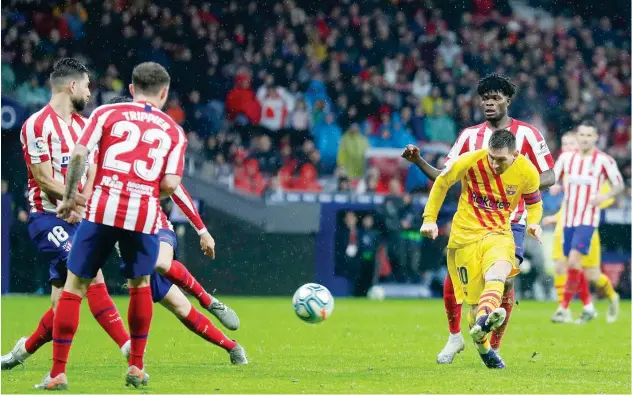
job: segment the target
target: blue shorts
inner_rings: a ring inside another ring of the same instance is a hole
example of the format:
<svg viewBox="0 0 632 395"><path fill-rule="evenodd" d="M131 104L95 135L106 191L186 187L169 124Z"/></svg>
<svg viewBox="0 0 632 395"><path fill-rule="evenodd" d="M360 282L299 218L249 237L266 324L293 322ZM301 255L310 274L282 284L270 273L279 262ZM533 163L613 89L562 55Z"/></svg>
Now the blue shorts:
<svg viewBox="0 0 632 395"><path fill-rule="evenodd" d="M39 251L49 263L49 281L59 280L61 282L65 282L67 275L67 261L75 233L79 224L72 225L61 219L57 218L55 214L43 213L31 213L28 222L28 229L30 237L36 244Z"/></svg>
<svg viewBox="0 0 632 395"><path fill-rule="evenodd" d="M124 266L123 273L126 278L133 279L153 273L159 252L159 239L157 234L146 234L83 220L78 227L68 259L68 269L77 276L85 278L94 278L99 270L104 265L117 242L119 243L120 255Z"/></svg>
<svg viewBox="0 0 632 395"><path fill-rule="evenodd" d="M150 285L152 293L152 298L154 303L159 303L166 295L174 284L169 280L167 279L159 273L154 272L151 276L150 281ZM173 249L173 259L176 259L178 246L176 233L167 229L161 229L158 234L160 243L164 242L170 245Z"/></svg>
<svg viewBox="0 0 632 395"><path fill-rule="evenodd" d="M524 250L523 250L525 234L526 226L519 224L515 224L511 223L511 229L513 234L516 251L515 254L518 260L520 265L524 259Z"/></svg>
<svg viewBox="0 0 632 395"><path fill-rule="evenodd" d="M595 227L586 225L582 225L574 227L564 227L563 246L564 256L567 257L572 249L577 250L583 255L588 255L590 248L591 240L595 230Z"/></svg>

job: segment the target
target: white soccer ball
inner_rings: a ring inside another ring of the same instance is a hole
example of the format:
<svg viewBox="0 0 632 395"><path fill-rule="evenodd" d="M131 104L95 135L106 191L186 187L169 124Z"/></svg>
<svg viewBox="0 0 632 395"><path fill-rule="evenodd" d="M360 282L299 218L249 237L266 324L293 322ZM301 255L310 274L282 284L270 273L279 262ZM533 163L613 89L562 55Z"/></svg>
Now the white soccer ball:
<svg viewBox="0 0 632 395"><path fill-rule="evenodd" d="M294 310L297 316L302 320L309 323L318 323L323 321L330 317L334 308L334 299L329 290L325 287L319 284L313 283L307 283L299 288L294 294L292 301Z"/></svg>
<svg viewBox="0 0 632 395"><path fill-rule="evenodd" d="M384 288L378 285L373 285L368 291L367 296L369 299L381 301L385 299L385 292Z"/></svg>

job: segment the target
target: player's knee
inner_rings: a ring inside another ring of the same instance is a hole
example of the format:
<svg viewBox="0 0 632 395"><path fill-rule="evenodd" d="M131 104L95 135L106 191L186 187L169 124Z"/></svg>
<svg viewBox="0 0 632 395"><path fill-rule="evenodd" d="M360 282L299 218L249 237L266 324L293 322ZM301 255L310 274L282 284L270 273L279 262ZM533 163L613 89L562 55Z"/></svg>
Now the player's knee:
<svg viewBox="0 0 632 395"><path fill-rule="evenodd" d="M63 289L65 293L66 292L72 293L79 296L84 297L86 294L88 286L92 283L93 279L89 279L80 277L69 271L68 272L68 276Z"/></svg>
<svg viewBox="0 0 632 395"><path fill-rule="evenodd" d="M555 261L555 274L558 275L565 275L567 271L567 265L566 260L559 260Z"/></svg>
<svg viewBox="0 0 632 395"><path fill-rule="evenodd" d="M97 273L96 277L92 280L91 284L98 284L105 283L103 274L101 270L100 269Z"/></svg>
<svg viewBox="0 0 632 395"><path fill-rule="evenodd" d="M601 274L600 270L596 268L585 268L584 270L584 274L586 278L589 282L593 283L597 282Z"/></svg>
<svg viewBox="0 0 632 395"><path fill-rule="evenodd" d="M167 273L169 271L171 264L171 260L163 259L159 258L157 262L156 263L155 269L157 273L163 274Z"/></svg>
<svg viewBox="0 0 632 395"><path fill-rule="evenodd" d="M151 276L147 275L146 276L142 276L134 279L128 279L128 284L129 288L137 288L146 287L150 285L150 277Z"/></svg>
<svg viewBox="0 0 632 395"><path fill-rule="evenodd" d="M490 269L485 273L485 281L496 280L500 280L505 281L509 275L511 271L512 267L511 263L507 261L499 261L494 263Z"/></svg>
<svg viewBox="0 0 632 395"><path fill-rule="evenodd" d="M516 277L510 277L512 278L507 278L505 281L505 286L504 291L505 293L510 291L514 288L515 278Z"/></svg>

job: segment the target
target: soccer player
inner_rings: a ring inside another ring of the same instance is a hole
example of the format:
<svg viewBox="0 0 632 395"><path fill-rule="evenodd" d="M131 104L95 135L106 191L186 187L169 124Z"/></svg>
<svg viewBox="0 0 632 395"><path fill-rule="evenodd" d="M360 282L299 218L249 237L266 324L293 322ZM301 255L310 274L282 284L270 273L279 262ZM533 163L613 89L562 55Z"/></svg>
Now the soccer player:
<svg viewBox="0 0 632 395"><path fill-rule="evenodd" d="M227 329L236 330L239 326L239 320L234 311L209 294L178 260L173 259L177 248L177 239L172 227L165 214L161 210L160 227L160 251L156 269L157 273L151 275L152 300L156 303L160 303L176 315L186 327L206 340L228 350L232 364L247 364L245 352L241 346L229 339L204 316L194 308L178 287L180 287L199 300L201 305L215 316ZM203 223L188 193L183 186L179 186L171 197L187 217L200 236L200 245L205 254L213 258L215 242ZM130 352L130 338L112 302L111 307L99 310L91 308L97 318L102 316L120 327L117 333L122 353L128 359ZM27 350L28 338L22 338L17 342L12 351L2 357L2 369L7 370L25 362L37 349ZM90 287L87 294L89 302L94 296L95 290L107 292L106 284ZM52 340L52 322L49 327L50 336L43 338L36 337L38 348ZM90 197L95 171L86 180L85 197ZM118 97L110 100L107 104L112 104L132 101L124 97ZM39 336L37 332L31 336Z"/></svg>
<svg viewBox="0 0 632 395"><path fill-rule="evenodd" d="M507 76L493 73L480 80L477 87L477 92L480 97L481 109L485 116L487 122L464 129L460 134L445 160L444 167L448 167L456 158L465 153L487 147L490 138L496 130L506 129L516 136L516 149L533 163L540 174L540 188L544 189L554 184L553 160L543 136L536 128L528 124L509 117L507 110L516 92L516 88ZM456 355L464 349L465 342L461 333L461 305L465 296L459 288L455 289L449 275L445 278L443 295L450 334L446 344L437 357L437 363L451 363ZM509 278L505 288L502 304L507 313L504 324L494 331L491 338L492 349L498 351L513 308L515 293L513 285L514 278ZM514 235L517 257L520 263L523 258L523 244L526 220L524 204L521 200L511 216L511 228ZM401 156L415 165L433 181L442 171L431 166L420 156L419 149L412 145L408 145Z"/></svg>
<svg viewBox="0 0 632 395"><path fill-rule="evenodd" d="M143 360L153 312L150 280L159 254L159 236L160 198L169 197L180 184L184 163L184 154L187 143L184 131L167 115L160 110L167 100L170 81L168 72L157 63L147 62L134 67L130 89L135 103L104 105L94 110L70 160L63 199L57 210L58 216L64 219L71 217L78 209L74 200L81 171L89 152L98 147L99 153L95 186L86 208L84 220L79 225L68 260L68 275L53 324L53 362L51 371L37 387L50 390L67 388L66 367L71 344L78 327L81 302L89 284L103 265L118 241L130 292L128 319L131 341L126 384L135 386L146 385L150 377L145 373Z"/></svg>
<svg viewBox="0 0 632 395"><path fill-rule="evenodd" d="M598 137L597 128L587 120L579 126L576 132L579 150L562 153L555 164L555 171L558 180L563 179L564 198L563 245L563 252L567 260L568 272L562 301L552 319L557 322L567 322L571 320L571 311L567 308L579 289L582 272L582 256L588 256L595 230L599 225L601 213L600 205L622 192L624 188L622 177L613 158L595 148ZM584 274L587 280L595 284L599 290L609 298L608 323L617 319L619 307L619 298L607 276L602 274L598 264L593 267L584 267ZM596 317L596 311L590 302L585 306L578 322L585 323ZM613 188L607 193L600 192L607 178Z"/></svg>
<svg viewBox="0 0 632 395"><path fill-rule="evenodd" d="M557 214L544 217L542 221L543 225L555 225L554 234L552 257L555 264L555 274L554 283L558 299L558 303L562 303L567 276L566 259L563 254L563 229L565 208L563 204ZM601 259L601 250L599 232L595 231L590 247L588 256L582 258L582 267L594 268L595 267L600 267ZM578 296L587 310L593 310L590 290L589 285L584 272L582 270L580 277ZM562 152L579 150L576 136L574 131L569 131L564 134L561 139L561 148ZM559 184L555 184L549 190L552 195L556 195L563 189ZM603 209L608 207L614 203L615 199L611 198L603 202L599 207ZM609 183L605 182L602 187L600 192L606 194L610 192L611 188ZM560 317L553 315L553 322L571 322L569 321L560 321ZM616 319L616 310L614 318L610 318L610 313L606 320Z"/></svg>
<svg viewBox="0 0 632 395"><path fill-rule="evenodd" d="M53 322L67 274L66 265L79 218L74 216L67 222L57 217L56 212L57 205L63 197L70 155L87 121L78 113L84 109L90 97L88 69L79 61L69 58L63 58L56 63L50 75L52 94L50 102L43 108L28 118L24 124L20 135L24 156L28 170L28 197L30 208L28 228L30 236L49 264L52 305L41 318L37 327L31 335L20 339L12 351L1 358L1 367L4 371L21 363L46 343L53 339ZM129 337L116 307L108 293L100 269L87 289L88 304L94 317L122 351ZM78 169L79 173L78 185L82 192L91 190L96 169L95 165L82 164ZM77 193L73 196L78 205L86 205L85 193Z"/></svg>
<svg viewBox="0 0 632 395"><path fill-rule="evenodd" d="M518 274L519 268L516 261L514 240L510 225L511 212L524 201L529 213L527 220L527 233L539 240L541 230L539 223L542 217L542 204L539 189L540 184L539 173L535 165L519 153L516 148L516 139L512 131L498 130L489 138L489 148L464 154L447 166L436 179L431 191L423 214L424 222L420 231L424 236L434 239L438 236L437 220L438 214L449 188L458 181L462 181L462 190L448 241L449 270L453 283L460 284L454 288L461 288L471 309L468 316L471 327L470 333L483 361L488 368L505 368L504 362L490 345L490 332L501 326L506 318L506 310L500 306L506 280Z"/></svg>
<svg viewBox="0 0 632 395"><path fill-rule="evenodd" d="M197 297L202 305L219 319L228 329L235 330L239 328L239 320L234 311L208 294L188 271L184 265L177 260L177 238L172 225L161 209L159 223L160 251L155 273L151 274L150 283L153 302L161 304L179 318L187 328L204 339L228 351L231 362L236 365L247 364L246 354L242 346L227 337L204 315L194 308L179 287L183 288L190 294ZM213 258L215 254L215 243L200 217L190 196L183 185L179 185L171 196L172 200L183 212L187 217L191 225L200 236L200 245L205 254ZM107 104L126 103L132 101L125 97L114 97ZM209 303L203 296L213 300Z"/></svg>

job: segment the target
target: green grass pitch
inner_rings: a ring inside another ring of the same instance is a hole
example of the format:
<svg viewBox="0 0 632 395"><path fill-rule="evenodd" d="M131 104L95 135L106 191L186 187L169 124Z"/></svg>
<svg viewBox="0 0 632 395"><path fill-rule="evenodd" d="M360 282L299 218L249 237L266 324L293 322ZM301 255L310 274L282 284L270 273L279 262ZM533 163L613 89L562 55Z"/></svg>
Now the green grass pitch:
<svg viewBox="0 0 632 395"><path fill-rule="evenodd" d="M294 317L289 298L240 298L228 297L223 300L239 313L242 327L232 336L246 348L250 362L247 366L231 366L227 353L192 334L163 307L156 305L145 366L151 377L149 386L139 391L124 387L125 362L118 349L96 323L84 301L79 331L75 339L68 367L70 393L204 393L208 394L241 393L631 393L630 381L631 319L630 302L623 303L620 321L610 325L605 323L605 302L597 303L600 318L584 326L551 324L549 318L555 307L553 303L525 301L516 306L501 352L509 368L503 371L489 371L481 363L471 342L452 365L438 365L434 358L445 342L447 333L442 300L373 301L338 298L331 320L315 325L306 324ZM2 297L2 353L8 352L19 337L30 333L49 304L46 297ZM23 366L1 373L1 393L30 393L50 368L51 345L46 345ZM125 318L128 298L117 298L116 303Z"/></svg>

